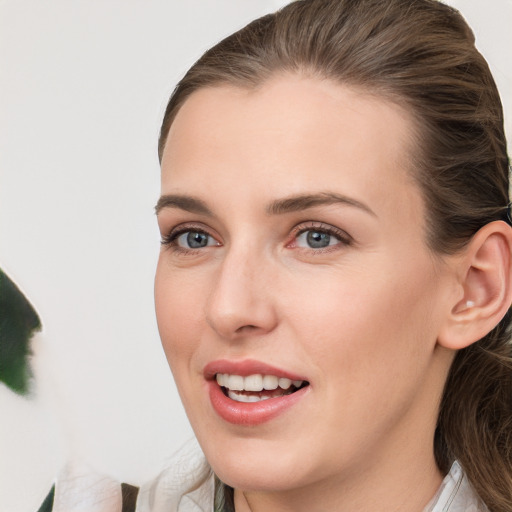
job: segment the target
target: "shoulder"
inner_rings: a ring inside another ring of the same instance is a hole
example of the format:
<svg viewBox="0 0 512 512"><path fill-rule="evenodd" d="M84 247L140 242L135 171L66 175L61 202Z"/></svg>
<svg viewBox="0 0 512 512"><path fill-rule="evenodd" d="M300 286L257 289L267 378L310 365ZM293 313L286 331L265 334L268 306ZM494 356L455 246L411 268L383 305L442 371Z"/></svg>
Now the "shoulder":
<svg viewBox="0 0 512 512"><path fill-rule="evenodd" d="M38 512L76 512L85 510L92 512L207 512L213 511L214 481L213 475L201 452L194 445L188 444L167 462L166 467L160 474L138 487L123 483L107 475L99 473L82 462L74 462L66 465L60 473Z"/></svg>
<svg viewBox="0 0 512 512"><path fill-rule="evenodd" d="M122 512L135 512L136 508L136 504L139 488L125 483L120 484L121 489L122 503L121 501ZM55 486L54 484L37 512L54 512Z"/></svg>
<svg viewBox="0 0 512 512"><path fill-rule="evenodd" d="M37 512L70 512L84 510L84 506L91 512L108 512L112 511L135 512L139 488L129 484L119 482L114 479L93 471L87 466L83 464L73 464L65 467L50 490Z"/></svg>

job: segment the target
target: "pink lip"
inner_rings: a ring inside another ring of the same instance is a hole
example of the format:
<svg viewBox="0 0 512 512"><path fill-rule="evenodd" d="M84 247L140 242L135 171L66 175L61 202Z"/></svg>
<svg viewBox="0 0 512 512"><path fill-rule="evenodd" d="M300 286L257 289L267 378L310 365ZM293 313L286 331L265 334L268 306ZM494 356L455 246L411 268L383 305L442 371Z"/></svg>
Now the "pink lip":
<svg viewBox="0 0 512 512"><path fill-rule="evenodd" d="M215 379L215 373L226 373L244 376L255 374L266 374L284 377L294 380L307 380L302 377L258 361L246 360L239 362L220 360L208 364L203 371L207 381L209 396L213 408L220 417L230 423L243 426L256 426L268 421L283 413L302 399L311 390L309 385L291 394L252 403L238 402L231 399L225 395Z"/></svg>

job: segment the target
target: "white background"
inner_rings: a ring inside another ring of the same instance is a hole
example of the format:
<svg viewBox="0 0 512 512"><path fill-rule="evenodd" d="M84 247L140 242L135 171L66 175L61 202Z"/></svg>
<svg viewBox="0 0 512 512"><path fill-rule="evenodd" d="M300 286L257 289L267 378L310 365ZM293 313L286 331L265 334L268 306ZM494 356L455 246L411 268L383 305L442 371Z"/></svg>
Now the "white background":
<svg viewBox="0 0 512 512"><path fill-rule="evenodd" d="M83 459L98 470L136 485L158 473L171 453L192 435L176 393L160 344L153 312L153 273L160 244L153 209L159 193L159 171L156 149L160 121L171 89L188 67L210 45L252 19L284 4L285 0L0 0L0 266L15 279L39 311L45 330L34 338L35 396L30 400L18 397L0 384L0 512L35 512L65 460ZM506 108L508 134L512 134L512 61L509 50L512 46L512 0L452 0L475 29L478 47L490 62Z"/></svg>

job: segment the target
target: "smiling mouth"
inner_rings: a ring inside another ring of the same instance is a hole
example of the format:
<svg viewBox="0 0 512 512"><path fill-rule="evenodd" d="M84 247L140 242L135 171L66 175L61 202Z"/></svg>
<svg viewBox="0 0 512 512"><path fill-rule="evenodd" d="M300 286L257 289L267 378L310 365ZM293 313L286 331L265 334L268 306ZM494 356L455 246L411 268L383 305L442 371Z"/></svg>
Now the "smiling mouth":
<svg viewBox="0 0 512 512"><path fill-rule="evenodd" d="M221 388L224 395L237 402L253 403L289 395L309 385L308 381L298 380L291 380L287 378L271 375L255 374L244 377L239 375L217 373L215 377L218 384Z"/></svg>

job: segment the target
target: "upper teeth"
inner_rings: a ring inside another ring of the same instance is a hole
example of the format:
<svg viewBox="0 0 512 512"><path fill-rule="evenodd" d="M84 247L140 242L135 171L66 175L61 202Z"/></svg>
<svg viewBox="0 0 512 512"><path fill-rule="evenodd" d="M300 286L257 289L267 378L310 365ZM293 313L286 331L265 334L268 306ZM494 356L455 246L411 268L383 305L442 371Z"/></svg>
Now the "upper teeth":
<svg viewBox="0 0 512 512"><path fill-rule="evenodd" d="M264 375L258 374L250 375L245 377L237 375L223 374L217 373L216 378L217 382L220 386L225 387L231 390L242 391L251 391L258 392L264 390L274 390L279 387L285 390L290 388L292 384L298 388L303 384L303 380L291 380L287 378L282 378L272 375Z"/></svg>

